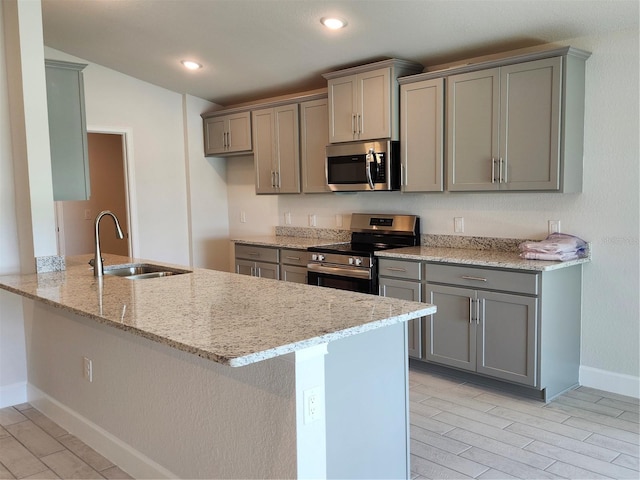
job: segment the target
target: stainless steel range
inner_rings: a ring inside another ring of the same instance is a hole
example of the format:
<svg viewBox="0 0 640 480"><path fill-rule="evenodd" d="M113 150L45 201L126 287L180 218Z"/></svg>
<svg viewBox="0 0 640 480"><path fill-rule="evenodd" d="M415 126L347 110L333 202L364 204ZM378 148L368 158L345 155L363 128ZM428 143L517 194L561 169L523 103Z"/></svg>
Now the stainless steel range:
<svg viewBox="0 0 640 480"><path fill-rule="evenodd" d="M370 214L354 213L351 219L351 243L336 244L318 247L311 247L307 249L311 254L311 262L307 265L308 273L308 284L373 294L378 294L378 273L376 251L409 246L416 246L420 244L420 224L419 217L411 215Z"/></svg>

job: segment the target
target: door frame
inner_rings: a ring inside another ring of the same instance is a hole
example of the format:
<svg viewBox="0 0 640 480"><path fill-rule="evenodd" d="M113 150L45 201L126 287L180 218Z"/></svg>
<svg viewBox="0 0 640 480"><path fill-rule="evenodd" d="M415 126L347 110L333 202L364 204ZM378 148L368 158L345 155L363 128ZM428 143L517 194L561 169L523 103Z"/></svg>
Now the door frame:
<svg viewBox="0 0 640 480"><path fill-rule="evenodd" d="M129 234L127 241L129 254L130 257L137 257L139 250L138 220L137 205L135 186L135 176L133 156L133 138L132 129L124 127L87 126L87 133L108 134L113 134L120 135L122 140L122 153L125 182L125 202L128 215L127 222L127 230ZM63 215L63 210L59 202L54 202L55 208L56 225L58 246L58 255L65 256L65 237Z"/></svg>

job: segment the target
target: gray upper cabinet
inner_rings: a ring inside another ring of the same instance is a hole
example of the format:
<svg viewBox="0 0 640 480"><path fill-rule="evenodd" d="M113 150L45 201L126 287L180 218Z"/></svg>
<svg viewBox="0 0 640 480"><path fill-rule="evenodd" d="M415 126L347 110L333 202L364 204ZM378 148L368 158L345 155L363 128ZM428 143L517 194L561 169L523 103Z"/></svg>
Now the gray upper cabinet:
<svg viewBox="0 0 640 480"><path fill-rule="evenodd" d="M54 200L58 201L67 200L88 200L90 196L90 182L85 111L83 76L82 71L87 65L74 63L50 60L45 60L48 115Z"/></svg>
<svg viewBox="0 0 640 480"><path fill-rule="evenodd" d="M303 193L323 193L331 191L327 184L325 168L325 149L329 142L328 102L326 98L300 103L300 133L302 188Z"/></svg>
<svg viewBox="0 0 640 480"><path fill-rule="evenodd" d="M487 190L580 192L582 187L582 171L584 108L584 62L589 54L564 47L561 55L447 76L447 189L453 191L480 191Z"/></svg>
<svg viewBox="0 0 640 480"><path fill-rule="evenodd" d="M398 140L399 131L398 120L399 90L397 80L399 76L420 72L423 67L418 64L396 59L382 61L322 75L328 80L329 116L329 135L330 143L348 142L358 140L387 139Z"/></svg>
<svg viewBox="0 0 640 480"><path fill-rule="evenodd" d="M400 124L400 149L402 162L401 187L404 192L424 192L443 191L443 180L444 104L444 78L438 78L412 83L400 84L400 111L401 115Z"/></svg>
<svg viewBox="0 0 640 480"><path fill-rule="evenodd" d="M256 178L256 193L263 194L300 193L300 162L298 103L276 107L253 111L253 133L254 155Z"/></svg>
<svg viewBox="0 0 640 480"><path fill-rule="evenodd" d="M203 117L205 151L205 155L210 156L219 156L236 154L251 153L252 147L250 111L244 111L235 113Z"/></svg>

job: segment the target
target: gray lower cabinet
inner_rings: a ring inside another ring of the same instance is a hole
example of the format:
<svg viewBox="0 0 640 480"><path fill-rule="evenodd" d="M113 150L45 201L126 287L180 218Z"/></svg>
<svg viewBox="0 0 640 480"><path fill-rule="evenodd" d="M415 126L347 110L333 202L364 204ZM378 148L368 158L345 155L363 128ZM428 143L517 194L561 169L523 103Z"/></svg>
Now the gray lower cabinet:
<svg viewBox="0 0 640 480"><path fill-rule="evenodd" d="M380 259L379 264L379 295L382 296L420 302L423 301L423 294L424 264L417 262L405 261L386 259ZM424 318L407 321L408 335L408 352L409 356L419 359L423 357L423 348L422 343Z"/></svg>
<svg viewBox="0 0 640 480"><path fill-rule="evenodd" d="M309 258L309 254L306 250L284 249L280 249L280 280L296 283L307 284L307 266Z"/></svg>
<svg viewBox="0 0 640 480"><path fill-rule="evenodd" d="M58 201L75 200L88 200L90 196L90 182L83 80L82 71L87 65L53 60L45 60L47 100L52 173L53 191L54 200Z"/></svg>
<svg viewBox="0 0 640 480"><path fill-rule="evenodd" d="M437 305L438 312L426 318L424 359L430 361L503 379L535 387L537 382L536 371L537 345L537 298L510 294L428 284L426 302Z"/></svg>
<svg viewBox="0 0 640 480"><path fill-rule="evenodd" d="M258 247L242 244L235 244L235 272L241 274L265 278L280 279L279 258L279 251L277 248L263 247Z"/></svg>
<svg viewBox="0 0 640 480"><path fill-rule="evenodd" d="M425 318L423 360L501 380L530 388L546 401L577 385L580 362L581 287L582 269L580 265L542 271L514 270L427 262L426 267L426 293L424 301L437 305L437 312Z"/></svg>

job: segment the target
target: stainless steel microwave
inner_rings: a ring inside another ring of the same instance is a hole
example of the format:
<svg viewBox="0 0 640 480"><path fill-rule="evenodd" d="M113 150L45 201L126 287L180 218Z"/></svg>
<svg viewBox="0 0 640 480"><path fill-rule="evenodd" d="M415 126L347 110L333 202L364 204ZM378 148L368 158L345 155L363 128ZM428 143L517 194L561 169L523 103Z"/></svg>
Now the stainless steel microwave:
<svg viewBox="0 0 640 480"><path fill-rule="evenodd" d="M327 145L326 150L326 172L327 184L332 191L387 191L400 189L400 168L399 141L380 140Z"/></svg>

